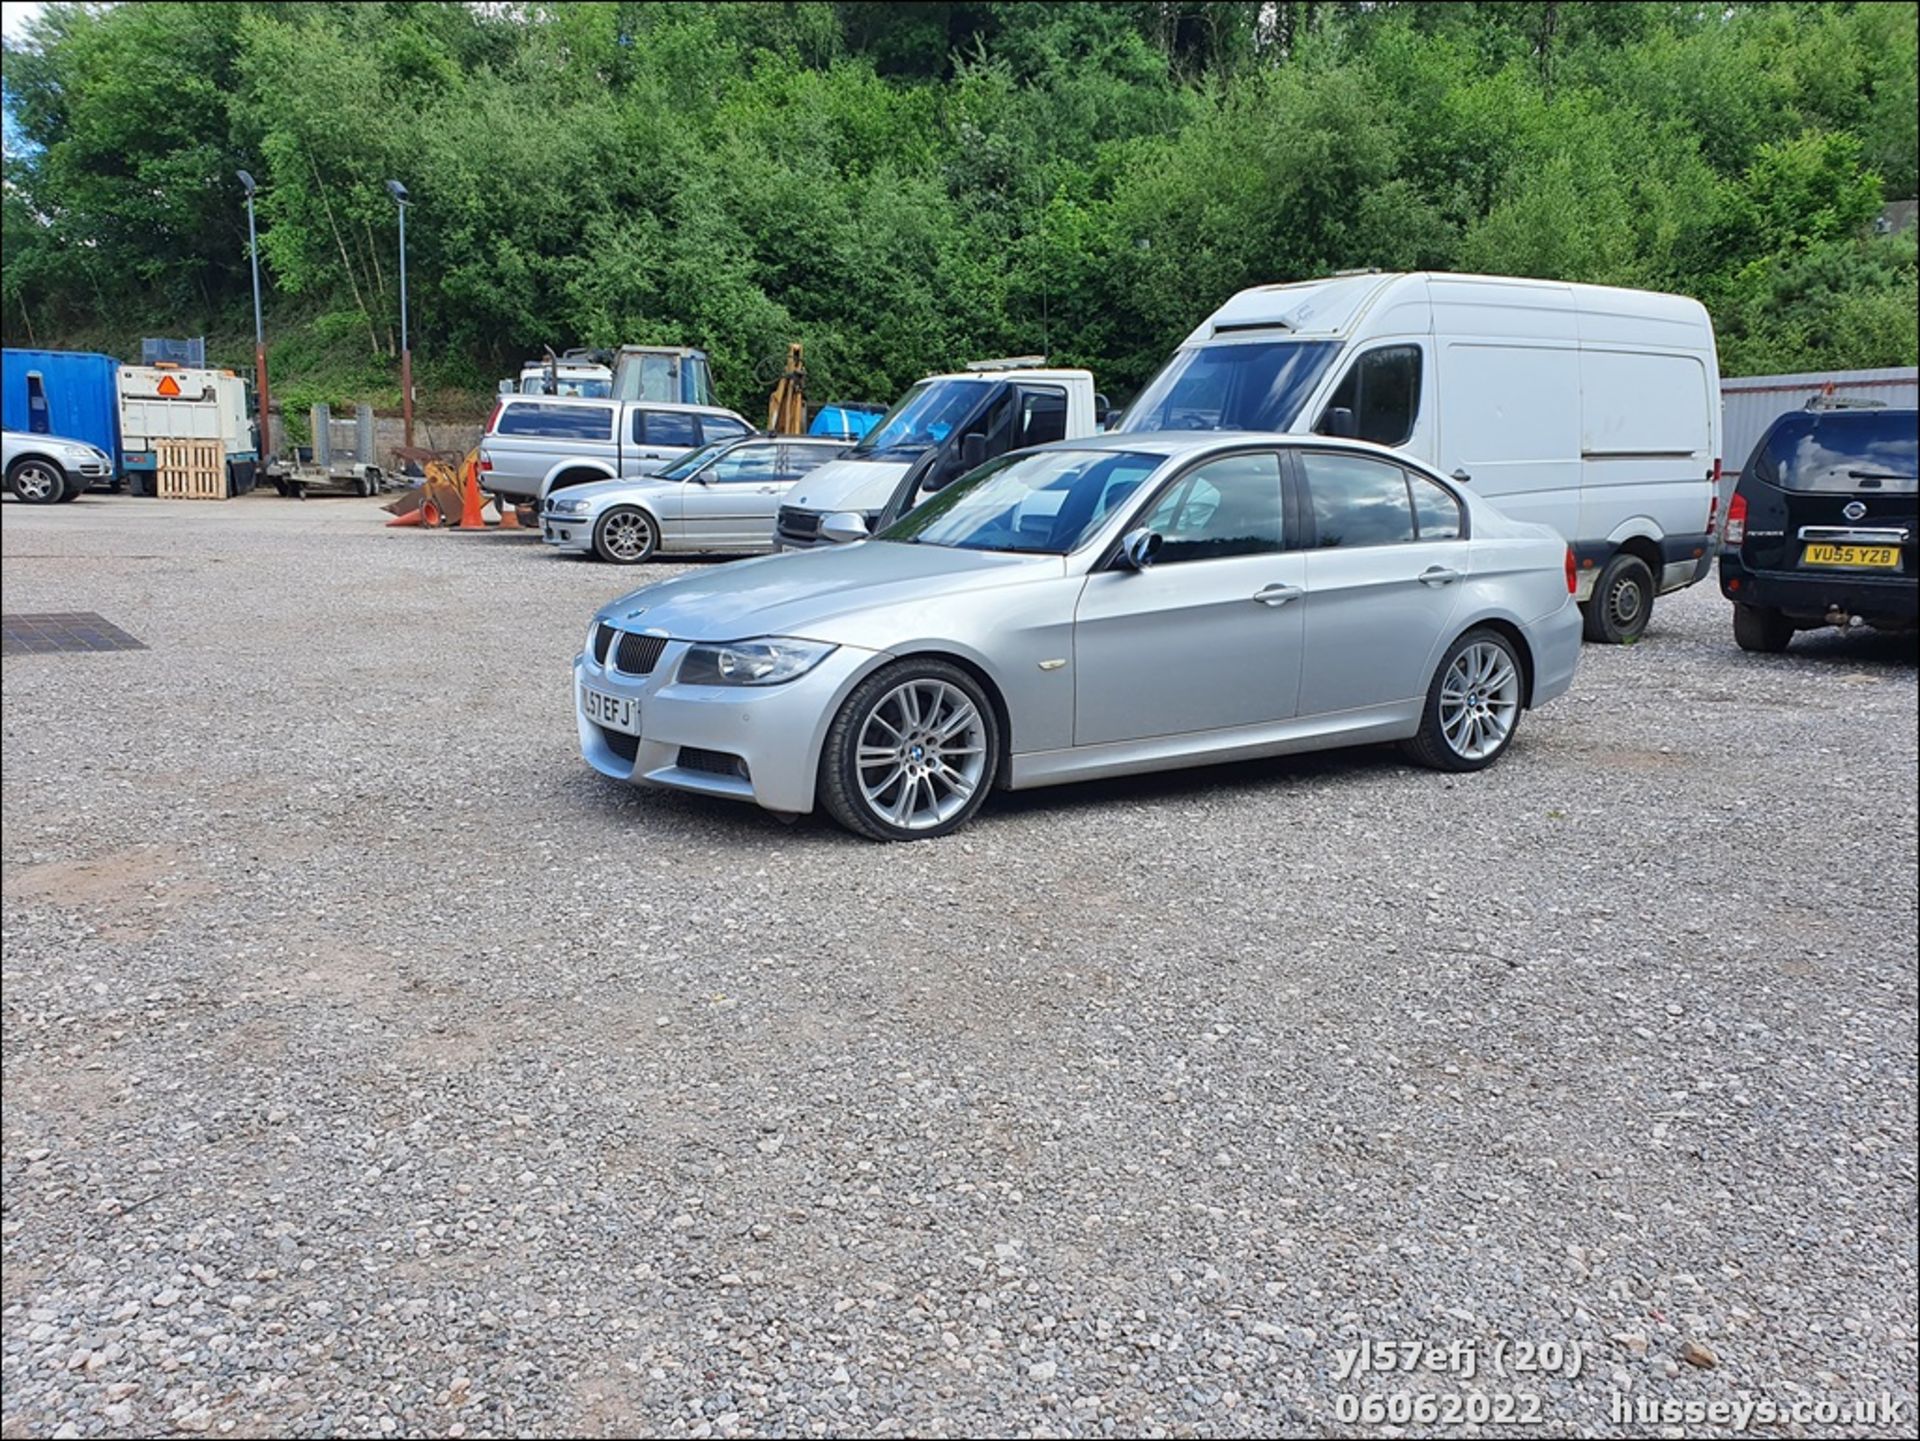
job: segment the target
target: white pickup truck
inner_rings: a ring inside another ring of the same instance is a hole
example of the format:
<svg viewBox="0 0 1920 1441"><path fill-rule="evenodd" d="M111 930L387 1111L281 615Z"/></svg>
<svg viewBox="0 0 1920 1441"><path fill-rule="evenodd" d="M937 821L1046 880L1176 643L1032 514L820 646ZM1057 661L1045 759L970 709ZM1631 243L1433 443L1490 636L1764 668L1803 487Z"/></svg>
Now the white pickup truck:
<svg viewBox="0 0 1920 1441"><path fill-rule="evenodd" d="M993 457L1031 446L1097 434L1105 417L1106 401L1095 393L1092 373L1082 369L1045 369L1037 356L975 362L965 372L930 376L916 383L846 455L813 471L789 492L777 515L775 549L792 550L857 539L910 508L917 500Z"/></svg>

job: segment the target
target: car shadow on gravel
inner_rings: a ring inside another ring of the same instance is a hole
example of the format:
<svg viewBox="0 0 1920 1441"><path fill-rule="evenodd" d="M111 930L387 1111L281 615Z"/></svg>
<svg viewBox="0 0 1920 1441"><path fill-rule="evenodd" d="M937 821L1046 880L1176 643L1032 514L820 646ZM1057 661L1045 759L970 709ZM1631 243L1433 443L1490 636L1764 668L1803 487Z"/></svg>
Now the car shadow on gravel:
<svg viewBox="0 0 1920 1441"><path fill-rule="evenodd" d="M1876 666L1892 669L1914 669L1920 666L1920 632L1883 632L1865 628L1845 632L1832 628L1796 634L1785 653L1777 659L1791 662L1795 660Z"/></svg>
<svg viewBox="0 0 1920 1441"><path fill-rule="evenodd" d="M1261 759L1234 761L1011 792L996 792L977 816L974 825L1041 812L1060 813L1125 804L1145 804L1202 799L1213 793L1230 792L1235 796L1274 795L1309 786L1350 784L1372 776L1394 773L1433 774L1412 766L1392 745L1374 745L1311 752Z"/></svg>

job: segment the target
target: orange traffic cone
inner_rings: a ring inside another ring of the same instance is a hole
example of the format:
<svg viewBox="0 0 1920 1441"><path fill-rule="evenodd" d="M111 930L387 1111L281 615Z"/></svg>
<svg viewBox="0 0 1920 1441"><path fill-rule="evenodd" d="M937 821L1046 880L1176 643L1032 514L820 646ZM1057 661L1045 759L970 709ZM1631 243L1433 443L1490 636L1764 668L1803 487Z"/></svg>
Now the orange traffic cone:
<svg viewBox="0 0 1920 1441"><path fill-rule="evenodd" d="M427 523L425 519L426 512L431 507L423 506L398 516L386 523L387 528L404 527L417 527Z"/></svg>
<svg viewBox="0 0 1920 1441"><path fill-rule="evenodd" d="M462 499L462 512L458 525L460 530L484 530L486 526L483 513L484 502L477 483L478 469L478 451L469 453L462 465L464 484Z"/></svg>

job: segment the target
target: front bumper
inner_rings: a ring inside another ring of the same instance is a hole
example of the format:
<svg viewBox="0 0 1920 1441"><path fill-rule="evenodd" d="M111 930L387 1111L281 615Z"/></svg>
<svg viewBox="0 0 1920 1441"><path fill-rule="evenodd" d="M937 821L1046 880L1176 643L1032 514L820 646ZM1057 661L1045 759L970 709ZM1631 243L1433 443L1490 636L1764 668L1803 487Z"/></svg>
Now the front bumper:
<svg viewBox="0 0 1920 1441"><path fill-rule="evenodd" d="M564 551L591 553L593 548L592 535L597 518L596 514L568 515L543 512L541 516L541 537L544 543Z"/></svg>
<svg viewBox="0 0 1920 1441"><path fill-rule="evenodd" d="M1837 610L1864 618L1912 624L1920 617L1920 581L1908 574L1839 570L1829 572L1753 570L1732 551L1720 556L1720 585L1724 597L1738 604L1779 611L1793 619L1824 626L1829 611Z"/></svg>
<svg viewBox="0 0 1920 1441"><path fill-rule="evenodd" d="M1559 609L1527 626L1527 637L1532 654L1533 668L1530 707L1537 707L1562 695L1570 688L1582 653L1583 617L1572 595Z"/></svg>
<svg viewBox="0 0 1920 1441"><path fill-rule="evenodd" d="M632 676L596 664L589 653L574 658L573 701L581 753L589 765L612 778L752 802L775 812L798 814L813 810L818 763L827 728L843 700L877 656L875 652L841 645L803 677L784 685L757 687L679 685L675 678L690 644L678 640L668 643L650 676ZM584 713L581 690L589 681L595 689L637 700L642 736L637 739L605 731Z"/></svg>

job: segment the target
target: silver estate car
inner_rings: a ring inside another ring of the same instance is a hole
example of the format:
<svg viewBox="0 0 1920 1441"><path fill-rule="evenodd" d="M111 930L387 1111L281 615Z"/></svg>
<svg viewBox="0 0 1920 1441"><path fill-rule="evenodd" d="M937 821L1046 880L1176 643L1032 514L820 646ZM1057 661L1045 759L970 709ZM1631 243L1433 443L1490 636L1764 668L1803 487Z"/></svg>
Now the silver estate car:
<svg viewBox="0 0 1920 1441"><path fill-rule="evenodd" d="M114 458L88 442L44 433L4 431L0 467L9 490L23 503L43 504L74 500L96 482L110 481L114 474Z"/></svg>
<svg viewBox="0 0 1920 1441"><path fill-rule="evenodd" d="M688 453L654 475L576 485L548 494L541 516L543 541L557 549L588 554L611 563L630 564L648 560L660 551L752 552L773 547L775 515L786 492L805 475L845 453L849 443L828 438L752 437L712 444Z"/></svg>
<svg viewBox="0 0 1920 1441"><path fill-rule="evenodd" d="M594 616L575 664L574 705L585 760L610 777L747 800L782 814L824 808L853 832L884 841L939 836L969 820L990 791L1380 741L1401 741L1416 762L1452 772L1485 768L1511 744L1523 712L1567 690L1581 649L1567 544L1548 528L1514 520L1413 460L1357 441L1210 432L1105 435L1013 453L968 473L870 541L737 562L636 590Z"/></svg>

